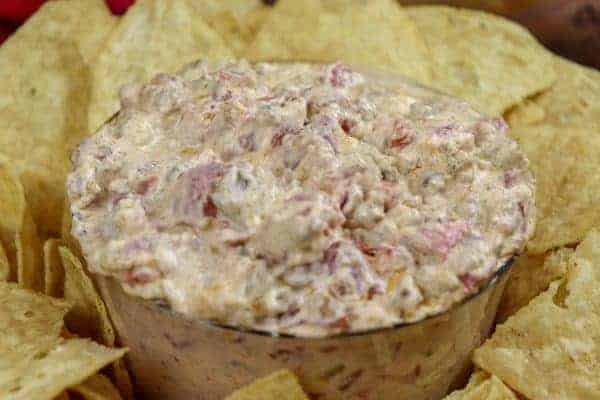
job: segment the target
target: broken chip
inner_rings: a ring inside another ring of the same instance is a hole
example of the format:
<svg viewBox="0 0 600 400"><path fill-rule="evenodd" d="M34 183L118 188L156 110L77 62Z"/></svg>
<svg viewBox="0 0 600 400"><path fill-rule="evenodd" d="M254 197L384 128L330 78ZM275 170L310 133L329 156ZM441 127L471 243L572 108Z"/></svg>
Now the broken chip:
<svg viewBox="0 0 600 400"><path fill-rule="evenodd" d="M551 283L550 288L532 301L504 323L498 326L493 336L474 352L474 361L478 366L497 376L508 385L532 400L577 400L600 398L600 362L600 258L600 231L591 231L574 253L565 278Z"/></svg>
<svg viewBox="0 0 600 400"><path fill-rule="evenodd" d="M385 69L411 78L423 83L429 83L431 76L429 53L414 24L401 7L394 0L379 0L366 2L357 2L350 0L312 0L305 2L299 2L292 0L280 0L268 15L254 41L247 50L245 57L252 61L291 61L332 62L340 60L352 65Z"/></svg>
<svg viewBox="0 0 600 400"><path fill-rule="evenodd" d="M118 90L125 84L136 82L140 84L159 72L174 72L181 66L200 58L211 60L229 59L233 58L233 53L218 33L209 27L197 10L192 6L189 0L175 0L167 2L148 0L138 0L121 19L94 63L91 102L89 109L87 133L92 133L119 109Z"/></svg>
<svg viewBox="0 0 600 400"><path fill-rule="evenodd" d="M256 380L247 386L234 392L225 399L228 400L253 400L257 399L266 400L308 400L308 398L302 389L295 375L288 370L280 370L260 379Z"/></svg>
<svg viewBox="0 0 600 400"><path fill-rule="evenodd" d="M478 110L493 116L498 116L527 97L550 87L556 79L551 56L525 28L502 17L479 11L442 6L414 6L406 8L408 14L412 17L430 49L435 64L433 86L438 89L468 101Z"/></svg>

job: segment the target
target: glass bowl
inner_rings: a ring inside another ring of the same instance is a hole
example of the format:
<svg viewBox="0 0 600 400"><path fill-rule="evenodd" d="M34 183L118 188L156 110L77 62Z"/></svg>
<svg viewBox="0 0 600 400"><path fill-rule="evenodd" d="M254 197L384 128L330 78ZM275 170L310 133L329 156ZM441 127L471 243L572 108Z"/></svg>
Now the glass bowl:
<svg viewBox="0 0 600 400"><path fill-rule="evenodd" d="M490 333L498 305L509 274L512 258L477 292L445 312L417 322L359 333L343 334L322 338L302 338L283 335L278 336L220 326L206 321L189 319L160 303L131 296L125 293L118 282L96 274L95 279L109 311L121 344L131 349L126 358L138 392L145 399L189 399L220 400L238 388L279 369L288 368L297 375L304 389L312 399L357 399L430 400L439 399L449 391L463 384L471 368L471 353Z"/></svg>

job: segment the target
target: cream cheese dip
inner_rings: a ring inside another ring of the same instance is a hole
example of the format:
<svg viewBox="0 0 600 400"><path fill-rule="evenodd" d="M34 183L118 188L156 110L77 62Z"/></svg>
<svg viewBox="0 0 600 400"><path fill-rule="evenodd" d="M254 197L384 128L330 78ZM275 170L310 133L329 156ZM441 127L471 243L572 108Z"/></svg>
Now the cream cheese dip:
<svg viewBox="0 0 600 400"><path fill-rule="evenodd" d="M91 271L116 278L129 294L166 301L176 312L230 326L310 337L369 330L417 320L443 311L475 292L490 279L507 260L521 250L534 229L534 181L526 159L507 135L504 120L483 116L463 102L382 74L359 71L341 63L327 65L262 63L253 65L243 61L211 67L203 62L193 63L174 75L160 74L147 84L123 87L120 112L77 149L73 156L74 168L67 181L75 236L79 241Z"/></svg>

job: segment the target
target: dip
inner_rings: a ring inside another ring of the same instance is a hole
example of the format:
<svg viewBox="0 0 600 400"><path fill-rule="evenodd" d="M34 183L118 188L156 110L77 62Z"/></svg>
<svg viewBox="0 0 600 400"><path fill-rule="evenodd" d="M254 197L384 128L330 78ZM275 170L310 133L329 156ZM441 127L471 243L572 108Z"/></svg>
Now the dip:
<svg viewBox="0 0 600 400"><path fill-rule="evenodd" d="M521 250L534 229L534 181L526 159L507 135L504 120L485 117L462 101L375 73L361 72L341 63L327 65L262 63L253 65L243 61L211 67L203 62L193 63L174 75L159 74L149 84L124 86L121 94L122 110L73 153L74 170L67 180L75 236L79 241L91 272L116 278L128 293L148 299L164 300L177 312L229 326L308 337L315 337L387 327L437 314L478 291L512 257Z"/></svg>

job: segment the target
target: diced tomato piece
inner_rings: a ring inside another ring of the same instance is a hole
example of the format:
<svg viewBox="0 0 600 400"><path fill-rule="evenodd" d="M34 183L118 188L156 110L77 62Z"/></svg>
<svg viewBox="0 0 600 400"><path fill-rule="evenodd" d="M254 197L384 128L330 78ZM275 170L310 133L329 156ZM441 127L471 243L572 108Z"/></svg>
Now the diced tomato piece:
<svg viewBox="0 0 600 400"><path fill-rule="evenodd" d="M4 19L13 22L19 23L24 21L40 7L46 0L2 0L0 3L0 19Z"/></svg>
<svg viewBox="0 0 600 400"><path fill-rule="evenodd" d="M125 13L129 7L135 3L135 0L106 0L106 2L108 6L113 14L120 15Z"/></svg>

